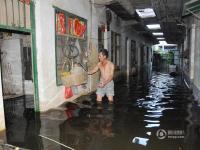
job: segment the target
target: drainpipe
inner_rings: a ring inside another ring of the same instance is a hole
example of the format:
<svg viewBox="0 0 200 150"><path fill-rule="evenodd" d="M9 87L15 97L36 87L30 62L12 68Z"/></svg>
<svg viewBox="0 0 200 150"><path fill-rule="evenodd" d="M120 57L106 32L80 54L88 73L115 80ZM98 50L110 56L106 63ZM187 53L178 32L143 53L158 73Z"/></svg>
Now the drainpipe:
<svg viewBox="0 0 200 150"><path fill-rule="evenodd" d="M92 15L93 11L93 6L94 0L89 0L90 6L90 28L89 43L89 53L93 52L92 51L92 32L93 30L92 25L93 15L92 17L93 13ZM89 86L88 84L89 88L88 90L90 90L87 92L91 92L92 90L92 76L90 75L88 76Z"/></svg>
<svg viewBox="0 0 200 150"><path fill-rule="evenodd" d="M107 24L105 29L104 36L104 48L108 50L108 37Z"/></svg>
<svg viewBox="0 0 200 150"><path fill-rule="evenodd" d="M126 69L127 76L127 82L129 82L130 68L130 40L128 37L127 40L126 45L127 43L126 48L127 48L126 51L126 59L127 61L126 60L127 70Z"/></svg>
<svg viewBox="0 0 200 150"><path fill-rule="evenodd" d="M91 43L92 35L92 30L93 32L92 27L93 23L92 25L93 15L92 17L93 13L92 15L93 11L93 8L94 0L89 0L90 6L90 22L91 20L90 25L90 33L89 37L90 43L89 42L90 45L88 46L92 46ZM88 47L91 48L93 47Z"/></svg>
<svg viewBox="0 0 200 150"><path fill-rule="evenodd" d="M191 47L190 55L190 79L193 83L194 77L194 68L195 70L194 66L195 52L195 36L196 32L195 34L196 26L195 24L192 24L191 33L191 42L190 40L191 44L191 45L190 49Z"/></svg>

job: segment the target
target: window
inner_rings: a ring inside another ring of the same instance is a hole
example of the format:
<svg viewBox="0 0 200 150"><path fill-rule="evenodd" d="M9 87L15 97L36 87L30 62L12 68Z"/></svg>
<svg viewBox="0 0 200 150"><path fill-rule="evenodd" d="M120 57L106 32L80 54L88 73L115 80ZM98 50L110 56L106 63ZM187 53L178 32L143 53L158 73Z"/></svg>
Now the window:
<svg viewBox="0 0 200 150"><path fill-rule="evenodd" d="M98 27L98 48L99 50L104 48L104 34L103 27Z"/></svg>
<svg viewBox="0 0 200 150"><path fill-rule="evenodd" d="M121 65L121 61L119 60L121 60L120 55L121 51L120 48L121 50L121 45L120 40L121 42L121 38L120 34L116 33L112 31L111 34L111 60L115 65L119 66Z"/></svg>
<svg viewBox="0 0 200 150"><path fill-rule="evenodd" d="M32 75L32 62L31 51L31 47L23 47L23 60L24 72L24 76L25 80L33 80Z"/></svg>
<svg viewBox="0 0 200 150"><path fill-rule="evenodd" d="M137 61L136 60L136 41L132 40L131 41L131 67L136 65Z"/></svg>

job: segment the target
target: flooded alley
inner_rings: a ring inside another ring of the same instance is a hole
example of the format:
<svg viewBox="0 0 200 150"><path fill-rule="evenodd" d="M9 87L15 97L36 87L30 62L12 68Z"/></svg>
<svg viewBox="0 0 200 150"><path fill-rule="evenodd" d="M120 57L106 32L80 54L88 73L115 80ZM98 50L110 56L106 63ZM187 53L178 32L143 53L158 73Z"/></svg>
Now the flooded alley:
<svg viewBox="0 0 200 150"><path fill-rule="evenodd" d="M195 0L0 0L0 137L0 150L200 150L200 43L200 0Z"/></svg>
<svg viewBox="0 0 200 150"><path fill-rule="evenodd" d="M83 96L78 99L79 103L66 103L60 107L41 114L34 114L33 109L27 108L22 99L15 100L15 104L10 104L14 101L6 101L5 104L6 109L5 113L7 126L6 134L7 138L7 143L28 149L39 150L62 150L66 149L85 150L161 150L198 150L200 146L200 121L199 117L200 111L199 107L194 103L191 91L185 85L180 75L175 77L171 76L167 73L157 72L153 71L150 75L144 72L140 75L134 77L130 77L128 83L125 79L116 82L115 87L116 94L114 104L109 105L106 98L103 100L102 104L97 104L95 100L95 94Z"/></svg>

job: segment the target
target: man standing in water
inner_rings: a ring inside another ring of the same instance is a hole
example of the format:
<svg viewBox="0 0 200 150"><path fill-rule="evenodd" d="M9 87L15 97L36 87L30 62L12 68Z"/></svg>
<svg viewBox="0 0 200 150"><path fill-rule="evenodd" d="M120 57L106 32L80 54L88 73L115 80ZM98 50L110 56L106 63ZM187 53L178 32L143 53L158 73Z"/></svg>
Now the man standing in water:
<svg viewBox="0 0 200 150"><path fill-rule="evenodd" d="M100 82L99 82L96 94L97 94L97 102L101 102L102 100L102 98L105 94L108 97L109 103L113 103L114 89L113 74L114 76L114 64L110 61L108 59L108 51L105 49L101 49L103 50L100 50L98 57L99 58L99 62L93 70L88 72L89 75L96 73L99 69L101 74L100 77Z"/></svg>

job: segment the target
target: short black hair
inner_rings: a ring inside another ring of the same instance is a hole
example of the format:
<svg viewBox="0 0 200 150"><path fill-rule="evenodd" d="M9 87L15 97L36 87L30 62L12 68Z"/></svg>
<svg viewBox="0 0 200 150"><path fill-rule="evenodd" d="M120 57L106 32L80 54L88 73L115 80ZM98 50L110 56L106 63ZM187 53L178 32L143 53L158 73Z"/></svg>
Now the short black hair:
<svg viewBox="0 0 200 150"><path fill-rule="evenodd" d="M106 49L100 49L99 53L103 53L101 54L107 57L105 58L108 58L108 50Z"/></svg>

